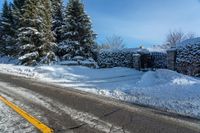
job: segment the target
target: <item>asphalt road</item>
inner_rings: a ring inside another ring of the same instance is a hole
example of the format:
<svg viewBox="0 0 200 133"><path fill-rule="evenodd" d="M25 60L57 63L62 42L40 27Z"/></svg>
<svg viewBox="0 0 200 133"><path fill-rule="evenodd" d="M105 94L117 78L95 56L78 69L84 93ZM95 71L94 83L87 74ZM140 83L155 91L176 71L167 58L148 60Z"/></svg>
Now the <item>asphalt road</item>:
<svg viewBox="0 0 200 133"><path fill-rule="evenodd" d="M15 76L4 74L0 74L0 95L3 94L15 100L13 100L16 104L23 103L25 110L28 106L27 112L36 117L42 121L54 130L54 132L79 133L99 133L103 132L118 133L200 133L200 121L190 118L180 116L162 111L156 110L151 108L130 104L124 103L119 101L72 89L73 88L66 88L48 84L33 80Z"/></svg>

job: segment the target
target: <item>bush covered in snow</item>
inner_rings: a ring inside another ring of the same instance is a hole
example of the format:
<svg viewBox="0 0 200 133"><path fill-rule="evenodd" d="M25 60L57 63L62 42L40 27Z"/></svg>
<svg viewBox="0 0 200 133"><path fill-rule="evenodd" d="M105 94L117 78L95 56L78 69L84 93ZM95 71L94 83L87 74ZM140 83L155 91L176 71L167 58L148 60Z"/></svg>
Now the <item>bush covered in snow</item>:
<svg viewBox="0 0 200 133"><path fill-rule="evenodd" d="M194 39L190 39L183 42L179 44L177 44L177 57L176 62L177 66L176 66L178 71L184 73L184 74L195 75L197 76L200 75L200 38L196 38Z"/></svg>
<svg viewBox="0 0 200 133"><path fill-rule="evenodd" d="M92 58L85 58L81 56L76 56L72 58L72 59L64 61L59 62L58 64L63 65L74 66L78 66L79 65L88 67L93 68L98 68L98 66L94 59Z"/></svg>
<svg viewBox="0 0 200 133"><path fill-rule="evenodd" d="M122 50L115 49L111 49L109 50L101 50L98 55L97 60L99 67L105 68L116 67L125 67L132 68L134 63L133 56L136 54L145 53L149 53L148 50L144 49L120 49Z"/></svg>
<svg viewBox="0 0 200 133"><path fill-rule="evenodd" d="M151 56L152 62L154 68L167 68L167 53L161 52L151 52Z"/></svg>
<svg viewBox="0 0 200 133"><path fill-rule="evenodd" d="M109 49L111 50L101 50L98 55L97 60L99 67L105 68L116 67L121 67L136 68L140 69L141 68L166 68L167 66L167 54L162 52L149 52L148 50L144 49L126 49L116 50Z"/></svg>
<svg viewBox="0 0 200 133"><path fill-rule="evenodd" d="M132 55L136 53L135 49L131 49L133 50L101 50L98 56L98 62L99 66L103 68L116 67L120 66L121 67L131 67L132 65Z"/></svg>
<svg viewBox="0 0 200 133"><path fill-rule="evenodd" d="M2 55L0 55L0 64L17 64L21 62L17 59L13 57Z"/></svg>

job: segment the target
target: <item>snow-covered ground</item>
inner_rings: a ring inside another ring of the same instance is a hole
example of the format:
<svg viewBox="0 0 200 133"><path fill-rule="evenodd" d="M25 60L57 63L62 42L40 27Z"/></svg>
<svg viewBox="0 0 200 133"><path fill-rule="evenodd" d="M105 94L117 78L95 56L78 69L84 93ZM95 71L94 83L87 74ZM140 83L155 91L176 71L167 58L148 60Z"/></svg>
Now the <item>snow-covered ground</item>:
<svg viewBox="0 0 200 133"><path fill-rule="evenodd" d="M11 57L0 55L0 64L16 64L20 61L16 59Z"/></svg>
<svg viewBox="0 0 200 133"><path fill-rule="evenodd" d="M43 81L49 82L68 87L73 87L73 88L93 93L110 97L129 102L147 105L163 109L168 111L177 113L198 118L200 118L200 79L195 78L180 74L176 72L168 70L162 69L154 71L145 72L141 72L133 69L125 68L94 69L78 66L62 66L58 65L46 66L28 67L24 66L20 66L9 64L0 64L0 72L13 74L27 77L32 78Z"/></svg>

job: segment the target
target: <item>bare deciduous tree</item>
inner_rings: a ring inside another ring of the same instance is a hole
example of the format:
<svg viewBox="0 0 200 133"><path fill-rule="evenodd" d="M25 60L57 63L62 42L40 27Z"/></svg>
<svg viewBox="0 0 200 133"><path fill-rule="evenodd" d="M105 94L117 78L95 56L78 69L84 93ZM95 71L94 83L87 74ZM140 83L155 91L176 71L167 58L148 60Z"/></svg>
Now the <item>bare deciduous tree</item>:
<svg viewBox="0 0 200 133"><path fill-rule="evenodd" d="M112 35L114 36L107 37L105 43L101 45L100 44L100 49L120 49L125 48L125 45L123 40L122 37L116 35Z"/></svg>
<svg viewBox="0 0 200 133"><path fill-rule="evenodd" d="M170 44L170 47L175 47L177 43L180 43L185 40L194 38L195 36L195 34L193 33L188 33L186 34L181 31L172 31L174 32L170 32L167 36L167 40L166 40L169 46Z"/></svg>

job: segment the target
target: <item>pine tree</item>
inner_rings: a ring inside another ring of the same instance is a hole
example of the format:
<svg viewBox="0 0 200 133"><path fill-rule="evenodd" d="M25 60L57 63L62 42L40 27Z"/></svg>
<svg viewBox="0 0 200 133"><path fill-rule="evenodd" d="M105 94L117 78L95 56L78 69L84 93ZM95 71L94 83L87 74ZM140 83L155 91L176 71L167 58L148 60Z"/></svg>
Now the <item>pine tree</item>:
<svg viewBox="0 0 200 133"><path fill-rule="evenodd" d="M20 16L20 20L18 32L17 45L18 45L20 49L19 58L24 65L36 65L39 58L39 55L38 48L41 44L42 43L41 39L43 38L43 35L37 30L42 27L40 25L41 22L37 19L37 10L38 2L34 0L26 0L24 4L23 10L23 14Z"/></svg>
<svg viewBox="0 0 200 133"><path fill-rule="evenodd" d="M92 56L92 50L96 36L93 31L92 28L92 24L88 15L85 13L84 8L84 4L79 0L69 0L66 10L64 20L64 24L62 28L62 40L63 40L59 45L59 56L66 59L71 59L76 56L81 56L85 58L93 57Z"/></svg>
<svg viewBox="0 0 200 133"><path fill-rule="evenodd" d="M20 20L21 22L20 18L23 16L21 16L23 13L22 7L24 6L25 0L13 0L12 6L12 10L14 25L15 34L14 36L15 40L18 40L17 39L18 33L16 32L20 26ZM19 52L20 49L19 48L17 44L17 41L16 41L15 41L13 45L13 47L15 50L13 52L14 55L17 56Z"/></svg>
<svg viewBox="0 0 200 133"><path fill-rule="evenodd" d="M15 26L16 31L19 27L21 14L23 13L22 8L24 6L25 0L13 0L12 9L13 7L13 13L15 25Z"/></svg>
<svg viewBox="0 0 200 133"><path fill-rule="evenodd" d="M3 20L2 17L2 13L0 11L0 55L4 54L4 49L3 36L4 35L3 31L2 27L3 29L2 24Z"/></svg>
<svg viewBox="0 0 200 133"><path fill-rule="evenodd" d="M7 0L5 0L3 7L3 10L0 23L0 28L1 36L0 34L1 40L0 44L1 46L1 52L7 55L12 55L12 53L11 53L13 49L12 49L13 47L12 46L14 41L13 37L15 32L13 27L14 25L12 11L11 7L8 3Z"/></svg>
<svg viewBox="0 0 200 133"><path fill-rule="evenodd" d="M13 9L16 10L21 10L25 2L25 0L13 0Z"/></svg>
<svg viewBox="0 0 200 133"><path fill-rule="evenodd" d="M49 0L41 0L41 6L38 7L39 13L39 15L42 19L42 31L44 35L45 39L42 46L40 47L41 55L41 63L49 64L51 61L55 61L56 60L55 51L56 47L57 49L57 45L56 45L54 36L52 30L52 10L51 1Z"/></svg>
<svg viewBox="0 0 200 133"><path fill-rule="evenodd" d="M54 33L56 38L56 42L59 43L61 40L61 29L63 22L63 1L61 0L51 0L52 8L52 15L53 19L52 24L53 25L52 30Z"/></svg>
<svg viewBox="0 0 200 133"><path fill-rule="evenodd" d="M27 65L35 65L39 63L49 63L53 60L55 59L55 55L53 51L52 50L55 45L55 43L53 43L53 37L54 39L51 29L51 17L52 15L50 11L51 8L49 0L26 0L22 10L23 10L23 13L21 18L20 19L20 27L18 30L18 43L17 43L20 48L20 56L19 58L22 62L22 64Z"/></svg>

